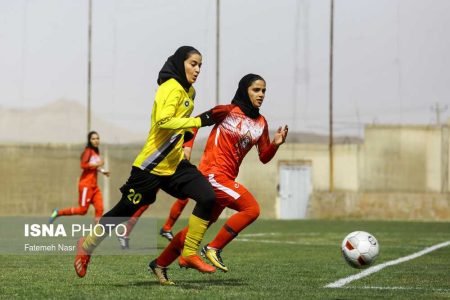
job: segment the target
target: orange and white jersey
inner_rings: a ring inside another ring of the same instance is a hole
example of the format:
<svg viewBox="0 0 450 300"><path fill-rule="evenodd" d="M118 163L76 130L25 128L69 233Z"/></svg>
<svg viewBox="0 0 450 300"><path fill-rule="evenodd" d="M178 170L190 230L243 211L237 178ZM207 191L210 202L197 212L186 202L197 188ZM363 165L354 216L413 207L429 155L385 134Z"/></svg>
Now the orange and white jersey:
<svg viewBox="0 0 450 300"><path fill-rule="evenodd" d="M200 171L206 176L213 174L217 176L222 175L233 180L237 177L239 171L239 167L243 159L253 146L256 145L261 162L266 163L272 159L276 152L277 147L270 142L269 138L267 122L262 115L255 119L246 116L238 106L233 104L227 105L219 105L212 109L212 116L216 123L209 136L199 167Z"/></svg>
<svg viewBox="0 0 450 300"><path fill-rule="evenodd" d="M90 166L89 163L97 163L101 161L101 158L99 154L95 152L92 148L86 147L82 155L81 159L80 166L83 170L83 171L79 180L79 183L84 185L87 186L97 186L97 167Z"/></svg>

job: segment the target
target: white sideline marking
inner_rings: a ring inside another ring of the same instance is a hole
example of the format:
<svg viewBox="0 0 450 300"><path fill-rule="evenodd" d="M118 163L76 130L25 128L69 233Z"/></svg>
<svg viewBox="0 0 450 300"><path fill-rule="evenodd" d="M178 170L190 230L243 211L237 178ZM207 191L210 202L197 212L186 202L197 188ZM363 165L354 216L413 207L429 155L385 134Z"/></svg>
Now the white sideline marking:
<svg viewBox="0 0 450 300"><path fill-rule="evenodd" d="M330 288L339 288L355 280L357 280L370 275L371 274L379 271L386 267L402 263L419 257L436 250L450 245L450 240L442 243L426 248L420 251L404 257L394 260L389 261L369 268L357 274L346 277L329 284L323 287Z"/></svg>
<svg viewBox="0 0 450 300"><path fill-rule="evenodd" d="M250 239L243 238L239 238L235 240L237 241L246 242L251 242L268 243L285 244L305 245L306 245L305 243L290 241L286 241L268 240Z"/></svg>
<svg viewBox="0 0 450 300"><path fill-rule="evenodd" d="M318 232L314 232L296 233L290 233L272 232L268 232L266 233L251 233L245 234L247 233L241 234L238 235L241 237L248 237L275 236L280 236L284 235L293 236L291 235L298 236L318 236L319 234Z"/></svg>
<svg viewBox="0 0 450 300"><path fill-rule="evenodd" d="M269 232L267 233L255 233L251 234L253 233L245 234L240 234L240 236L251 237L268 236L274 236L282 234L278 232Z"/></svg>
<svg viewBox="0 0 450 300"><path fill-rule="evenodd" d="M342 287L345 289L366 289L385 290L422 290L438 292L450 292L450 289L442 288L430 288L412 287L408 287L394 286L390 287L374 286L356 286L352 287Z"/></svg>

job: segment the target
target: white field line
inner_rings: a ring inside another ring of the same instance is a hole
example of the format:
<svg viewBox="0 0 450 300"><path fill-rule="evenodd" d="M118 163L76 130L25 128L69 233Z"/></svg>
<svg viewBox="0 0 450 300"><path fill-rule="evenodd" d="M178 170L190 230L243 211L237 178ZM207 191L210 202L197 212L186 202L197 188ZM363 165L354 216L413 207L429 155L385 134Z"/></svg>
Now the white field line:
<svg viewBox="0 0 450 300"><path fill-rule="evenodd" d="M240 234L240 236L251 237L268 236L274 236L282 234L279 232L269 232L267 233L255 233L251 234L253 233L245 234Z"/></svg>
<svg viewBox="0 0 450 300"><path fill-rule="evenodd" d="M357 274L340 279L334 282L324 286L324 287L329 288L339 288L355 280L357 280L370 275L381 270L386 267L396 265L419 257L436 250L450 245L450 240L442 243L426 248L420 251L404 257L394 260L389 261L369 268Z"/></svg>
<svg viewBox="0 0 450 300"><path fill-rule="evenodd" d="M317 232L313 232L297 233L291 233L273 232L269 232L265 233L257 233L239 234L240 237L255 237L274 236L287 236L285 235L292 236L316 236L321 235Z"/></svg>
<svg viewBox="0 0 450 300"><path fill-rule="evenodd" d="M394 286L390 287L374 286L356 286L352 287L342 287L345 289L365 289L384 290L423 290L437 292L450 292L450 289L440 288L430 288L412 287L408 287Z"/></svg>
<svg viewBox="0 0 450 300"><path fill-rule="evenodd" d="M303 245L307 245L306 244L301 242L287 241L268 240L253 239L239 238L235 240L237 241L246 242L267 243L285 244Z"/></svg>
<svg viewBox="0 0 450 300"><path fill-rule="evenodd" d="M281 236L284 234L280 233L256 233L254 234L240 234L238 238L234 241L247 242L263 243L280 244L305 245L310 246L308 245L313 245L317 244L315 242L301 241L296 241L274 240L269 240L253 239L246 238L244 237L249 237L272 236ZM309 234L291 234L289 235L306 236L317 236L320 234L318 233L311 233ZM415 249L415 247L395 246L390 246L390 248L400 248L405 249L410 248ZM326 243L322 243L321 246L326 245L330 245L332 244Z"/></svg>

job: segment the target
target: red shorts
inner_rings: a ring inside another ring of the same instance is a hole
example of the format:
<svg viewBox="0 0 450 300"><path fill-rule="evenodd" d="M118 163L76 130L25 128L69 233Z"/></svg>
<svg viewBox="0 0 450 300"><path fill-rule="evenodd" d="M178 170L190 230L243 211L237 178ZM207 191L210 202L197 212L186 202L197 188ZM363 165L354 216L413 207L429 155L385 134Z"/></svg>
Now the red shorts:
<svg viewBox="0 0 450 300"><path fill-rule="evenodd" d="M249 205L257 205L256 200L250 192L241 184L237 182L226 177L211 174L206 177L212 186L216 194L216 203L214 207L210 218L211 222L215 222L218 218L225 207L227 207L237 211L241 211L245 207Z"/></svg>
<svg viewBox="0 0 450 300"><path fill-rule="evenodd" d="M78 187L79 191L79 198L78 203L79 201L79 206L83 207L87 207L91 203L102 201L102 197L100 189L96 186L92 186L81 184L80 183Z"/></svg>

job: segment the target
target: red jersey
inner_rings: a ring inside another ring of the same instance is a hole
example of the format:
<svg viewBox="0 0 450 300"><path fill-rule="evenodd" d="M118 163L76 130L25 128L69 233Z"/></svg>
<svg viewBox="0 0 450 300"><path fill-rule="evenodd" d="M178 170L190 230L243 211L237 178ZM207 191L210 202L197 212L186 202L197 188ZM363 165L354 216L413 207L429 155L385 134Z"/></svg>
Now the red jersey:
<svg viewBox="0 0 450 300"><path fill-rule="evenodd" d="M82 155L80 165L83 170L83 171L79 180L79 184L82 184L86 186L97 186L97 167L91 166L90 167L89 163L96 163L100 162L101 158L100 155L95 152L92 148L86 147Z"/></svg>
<svg viewBox="0 0 450 300"><path fill-rule="evenodd" d="M255 119L246 116L238 106L233 104L227 105L219 105L212 109L212 118L217 122L210 134L198 169L205 175L213 174L218 175L223 175L233 180L237 177L240 165L243 159L253 146L256 145L261 163L267 163L272 159L276 152L278 147L271 143L269 138L267 122L262 115Z"/></svg>

